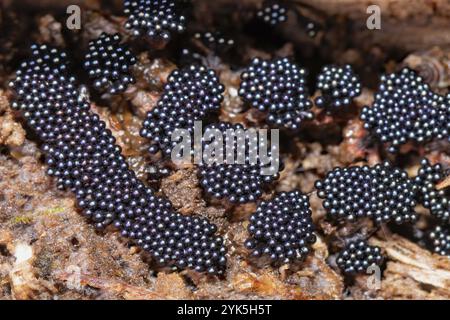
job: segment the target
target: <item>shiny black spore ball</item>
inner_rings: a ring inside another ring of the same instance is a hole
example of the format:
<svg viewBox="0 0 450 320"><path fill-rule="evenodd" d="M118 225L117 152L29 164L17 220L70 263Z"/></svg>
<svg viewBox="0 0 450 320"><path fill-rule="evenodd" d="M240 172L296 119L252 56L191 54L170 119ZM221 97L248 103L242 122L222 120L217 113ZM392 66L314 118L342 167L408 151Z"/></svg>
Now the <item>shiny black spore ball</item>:
<svg viewBox="0 0 450 320"><path fill-rule="evenodd" d="M270 200L261 202L257 208L256 212L252 214L248 228L250 238L246 240L245 245L251 251L251 255L255 257L268 256L272 263L287 263L295 261L302 261L311 251L311 246L315 243L314 226L312 221L309 200L307 196L298 191L280 193Z"/></svg>
<svg viewBox="0 0 450 320"><path fill-rule="evenodd" d="M209 114L218 110L223 100L224 87L220 82L215 72L202 66L196 65L191 65L184 68L173 71L169 76L162 95L155 108L148 112L140 133L142 137L152 140L153 144L149 151L153 153L161 150L166 155L170 155L173 147L178 141L172 141L172 133L177 129L187 129L192 135L195 120L201 120Z"/></svg>
<svg viewBox="0 0 450 320"><path fill-rule="evenodd" d="M442 165L438 163L432 166L426 158L421 161L421 166L414 180L417 190L418 202L430 210L430 213L444 223L450 224L450 199L446 190L437 190L436 185L438 183L446 177L445 171Z"/></svg>
<svg viewBox="0 0 450 320"><path fill-rule="evenodd" d="M340 252L336 261L338 266L344 273L348 274L367 273L368 268L373 265L381 267L383 262L383 257L380 248L375 246L371 246L366 243L366 241L355 241L348 244L345 249Z"/></svg>
<svg viewBox="0 0 450 320"><path fill-rule="evenodd" d="M323 108L327 108L331 110L338 110L342 107L348 106L354 98L360 95L361 91L361 84L358 76L353 71L351 65L345 65L341 67L334 65L328 65L323 67L317 78L317 89L319 89L322 94L315 99L316 106Z"/></svg>
<svg viewBox="0 0 450 320"><path fill-rule="evenodd" d="M409 141L417 143L423 143L436 139L450 139L450 98L434 93L416 72L405 67L400 72L382 76L380 85L372 107L366 107L362 110L361 118L364 122L364 127L368 130L383 143L388 145L388 152L397 152L399 147Z"/></svg>
<svg viewBox="0 0 450 320"><path fill-rule="evenodd" d="M102 33L100 37L89 42L89 48L84 61L84 67L87 71L90 78L93 79L95 88L100 91L106 91L111 94L117 94L126 90L129 84L135 83L135 80L131 73L131 68L137 61L137 59L125 44L121 44L121 36L117 33L113 35Z"/></svg>
<svg viewBox="0 0 450 320"><path fill-rule="evenodd" d="M414 208L416 204L414 184L408 177L407 173L400 169L392 167L388 162L371 167L367 166L357 166L342 168L338 167L327 173L325 178L316 182L317 196L323 200L323 206L329 215L335 219L345 219L349 221L353 221L358 218L365 217L369 217L376 223L381 223L391 221L398 223L413 222L418 218Z"/></svg>
<svg viewBox="0 0 450 320"><path fill-rule="evenodd" d="M450 232L448 228L449 227L441 226L436 226L429 234L429 241L431 245L433 252L443 256L446 256L450 257Z"/></svg>
<svg viewBox="0 0 450 320"><path fill-rule="evenodd" d="M255 58L247 69L242 73L241 77L242 81L239 90L239 94L245 102L254 108L267 113L266 120L268 124L289 129L297 129L304 119L312 119L313 115L310 109L312 105L306 85L306 71L295 64L287 58L280 58L272 60L264 60Z"/></svg>
<svg viewBox="0 0 450 320"><path fill-rule="evenodd" d="M153 39L160 39L164 41L169 41L172 33L182 33L186 28L186 18L183 12L188 1L182 0L124 0L124 13L128 18L125 24L125 28L131 30L134 36L146 35Z"/></svg>
<svg viewBox="0 0 450 320"><path fill-rule="evenodd" d="M266 1L261 9L257 11L256 15L258 19L271 26L275 26L280 24L286 21L288 17L287 16L287 12L288 12L287 8L280 3L276 2L271 4L271 1Z"/></svg>
<svg viewBox="0 0 450 320"><path fill-rule="evenodd" d="M279 177L279 173L267 163L263 163L258 151L258 138L245 136L241 139L235 138L227 135L227 130L232 130L234 133L245 128L239 124L232 124L225 122L209 125L204 132L206 137L208 130L216 130L222 135L222 142L212 139L203 144L203 160L198 169L198 173L200 184L207 195L217 199L225 199L233 203L244 203L256 201L263 194L264 188ZM222 149L223 155L220 157L216 157L214 151L214 147L217 142L224 145ZM232 146L231 150L225 146ZM227 158L227 153L231 156ZM232 161L228 161L231 157Z"/></svg>

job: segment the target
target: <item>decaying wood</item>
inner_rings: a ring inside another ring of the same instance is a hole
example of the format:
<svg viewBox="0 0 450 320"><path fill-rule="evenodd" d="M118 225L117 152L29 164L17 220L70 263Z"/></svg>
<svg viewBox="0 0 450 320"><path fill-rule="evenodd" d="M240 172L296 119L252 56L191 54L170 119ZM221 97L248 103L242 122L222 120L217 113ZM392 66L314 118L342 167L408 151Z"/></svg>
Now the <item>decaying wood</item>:
<svg viewBox="0 0 450 320"><path fill-rule="evenodd" d="M450 187L450 176L447 177L435 187L439 190L442 190L448 187Z"/></svg>
<svg viewBox="0 0 450 320"><path fill-rule="evenodd" d="M381 247L386 253L388 260L386 269L384 272L384 279L382 283L382 294L390 298L407 298L411 299L434 298L450 298L450 259L431 253L406 239L396 235L390 235L385 239L381 240L376 238L371 239L371 244Z"/></svg>
<svg viewBox="0 0 450 320"><path fill-rule="evenodd" d="M434 46L450 47L450 35L448 31L450 27L450 2L446 0L433 0L429 1L411 0L379 0L371 1L349 0L291 0L301 7L311 8L323 14L324 18L332 27L331 34L328 30L328 38L333 37L333 42L338 43L345 37L344 43L351 41L354 47L369 47L374 45L391 50L395 49L404 52L428 49ZM381 30L368 30L366 23L370 13L366 13L369 5L379 5L381 13ZM351 28L345 27L350 24Z"/></svg>

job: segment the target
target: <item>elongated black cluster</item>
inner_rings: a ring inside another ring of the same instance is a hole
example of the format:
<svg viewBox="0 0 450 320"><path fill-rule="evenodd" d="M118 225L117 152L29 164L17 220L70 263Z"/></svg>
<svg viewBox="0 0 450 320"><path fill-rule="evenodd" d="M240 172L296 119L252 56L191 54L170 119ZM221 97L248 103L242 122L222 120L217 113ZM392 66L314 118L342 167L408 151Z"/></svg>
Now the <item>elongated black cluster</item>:
<svg viewBox="0 0 450 320"><path fill-rule="evenodd" d="M74 78L63 71L67 68L62 66L54 68L53 64L58 65L61 54L55 51L51 54L55 59L36 56L21 65L15 80L10 84L17 94L12 106L22 111L29 126L38 134L42 141L48 167L48 173L55 178L59 187L73 192L83 213L92 220L97 228L101 229L111 223L120 229L123 235L129 237L147 251L162 265L184 268L190 268L201 272L205 271L212 274L222 274L226 265L225 250L222 238L214 235L217 228L205 219L180 215L171 206L168 200L154 195L153 191L140 182L121 154L121 148L115 144L115 139L98 116L90 111L90 104L77 88Z"/></svg>
<svg viewBox="0 0 450 320"><path fill-rule="evenodd" d="M433 252L443 256L449 256L450 258L450 231L447 227L437 226L433 231L429 233L429 240L432 247Z"/></svg>
<svg viewBox="0 0 450 320"><path fill-rule="evenodd" d="M353 71L351 65L346 65L342 67L334 65L328 65L323 67L317 78L317 87L320 91L321 95L315 99L316 106L323 108L328 107L331 111L349 105L355 97L359 96L361 92L361 84L358 76Z"/></svg>
<svg viewBox="0 0 450 320"><path fill-rule="evenodd" d="M312 106L306 85L306 71L295 64L287 58L280 58L269 61L255 58L247 69L242 73L241 77L242 81L240 86L239 93L243 100L253 107L261 111L267 112L267 116L266 120L269 124L290 129L297 129L304 119L310 119L314 116L310 110Z"/></svg>
<svg viewBox="0 0 450 320"><path fill-rule="evenodd" d="M424 83L422 78L414 71L404 67L400 72L383 76L372 107L365 107L362 112L361 119L365 122L364 126L374 134L383 143L387 143L389 152L396 152L399 146L410 141L421 143L435 139L439 139L450 138L450 98L439 95L431 91L428 85Z"/></svg>
<svg viewBox="0 0 450 320"><path fill-rule="evenodd" d="M173 71L169 77L163 93L156 107L148 113L140 133L142 137L149 139L154 143L151 147L149 151L153 153L161 149L166 155L170 155L173 147L178 141L172 141L172 134L175 129L187 129L192 135L194 127L194 121L203 119L208 113L218 110L223 99L224 86L220 82L214 71L201 66L192 65L187 67Z"/></svg>
<svg viewBox="0 0 450 320"><path fill-rule="evenodd" d="M165 41L170 41L171 33L175 32L180 33L186 29L186 19L183 12L185 3L187 1L181 0L124 0L124 12L128 18L124 27L132 31L135 36L146 35L153 39L161 39Z"/></svg>
<svg viewBox="0 0 450 320"><path fill-rule="evenodd" d="M273 3L266 1L261 9L257 11L256 15L260 20L269 25L275 26L286 21L287 19L287 13L288 11L286 7L281 4L277 2Z"/></svg>
<svg viewBox="0 0 450 320"><path fill-rule="evenodd" d="M372 167L366 166L356 166L344 168L336 168L327 174L325 179L317 181L315 185L318 191L318 195L323 200L323 206L329 215L336 219L345 219L352 221L361 217L368 217L372 219L377 223L387 222L392 220L398 223L413 222L418 218L413 208L416 206L414 184L408 177L407 173L397 168L394 168L387 163L382 163Z"/></svg>
<svg viewBox="0 0 450 320"><path fill-rule="evenodd" d="M446 177L445 172L441 164L431 165L427 159L423 159L421 162L421 167L419 170L417 175L414 180L417 187L418 197L418 202L421 203L424 207L429 209L432 215L433 215L445 223L450 224L450 199L445 190L437 190L435 185Z"/></svg>
<svg viewBox="0 0 450 320"><path fill-rule="evenodd" d="M233 203L243 203L252 202L256 200L262 195L264 187L271 182L278 178L279 174L275 167L271 166L263 161L260 155L258 136L245 135L243 126L239 124L232 124L225 122L210 125L205 131L205 136L208 141L204 141L203 152L203 160L199 167L198 173L200 184L206 193L212 197L219 199L226 199ZM244 135L239 135L239 129ZM216 149L223 144L222 149ZM231 132L235 133L235 136L229 134ZM267 150L270 158L270 149ZM215 135L209 136L208 132Z"/></svg>
<svg viewBox="0 0 450 320"><path fill-rule="evenodd" d="M345 249L340 252L336 261L338 266L343 272L347 274L366 273L368 268L373 265L381 267L383 262L383 257L380 248L375 246L371 246L366 243L366 241L355 241L348 244Z"/></svg>
<svg viewBox="0 0 450 320"><path fill-rule="evenodd" d="M130 71L131 66L137 62L136 58L126 45L121 44L121 36L117 33L113 35L102 33L100 37L89 42L89 47L88 52L85 57L84 66L87 71L90 78L94 80L94 87L98 90L103 91L107 91L111 94L116 94L124 91L129 84L135 83L135 80Z"/></svg>
<svg viewBox="0 0 450 320"><path fill-rule="evenodd" d="M234 40L230 38L224 36L221 32L217 31L213 31L215 32L198 32L194 34L194 38L200 41L205 46L215 51L221 52L225 51L234 45Z"/></svg>
<svg viewBox="0 0 450 320"><path fill-rule="evenodd" d="M309 200L307 196L298 191L280 193L269 201L262 201L250 218L250 223L248 227L250 238L246 240L245 245L251 252L253 257L268 256L273 263L286 263L303 260L311 251L311 246L315 243L314 226L312 221Z"/></svg>

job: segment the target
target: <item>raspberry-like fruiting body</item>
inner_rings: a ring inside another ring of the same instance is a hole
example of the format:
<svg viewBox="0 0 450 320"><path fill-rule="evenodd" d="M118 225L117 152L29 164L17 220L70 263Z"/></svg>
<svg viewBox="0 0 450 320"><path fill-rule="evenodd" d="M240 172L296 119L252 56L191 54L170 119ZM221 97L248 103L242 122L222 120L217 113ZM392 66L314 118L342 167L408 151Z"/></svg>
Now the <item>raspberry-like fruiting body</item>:
<svg viewBox="0 0 450 320"><path fill-rule="evenodd" d="M375 246L371 246L366 243L366 241L357 241L351 242L340 252L336 261L338 266L344 273L349 274L366 273L368 268L373 265L381 267L383 262L383 257L380 248Z"/></svg>
<svg viewBox="0 0 450 320"><path fill-rule="evenodd" d="M205 156L213 151L212 147L216 141L212 140L208 144L204 144L203 150L204 155L203 160L198 169L199 181L206 194L214 198L221 199L226 199L233 203L244 203L256 201L263 193L264 187L279 177L278 173L271 170L267 173L263 172L263 168L268 168L268 164L262 163L261 158L258 152L258 138L248 137L242 140L232 138L226 134L227 130L233 130L234 133L238 130L244 130L243 126L239 124L232 124L225 122L209 125L205 130L218 130L223 136L222 140L225 145L233 145L233 151L225 147L223 149L224 154L219 163ZM227 157L226 153L233 154L233 163L229 163ZM257 156L252 163L251 155ZM245 151L241 151L241 148L245 148ZM250 148L257 148L251 151ZM256 139L252 143L251 139Z"/></svg>
<svg viewBox="0 0 450 320"><path fill-rule="evenodd" d="M371 167L367 166L357 166L342 168L338 167L327 173L325 179L317 181L315 185L318 191L318 195L323 200L323 206L329 215L336 219L345 219L351 221L361 217L369 217L379 224L393 220L397 223L412 222L416 221L417 215L414 209L416 203L414 185L405 171L392 167L388 162Z"/></svg>
<svg viewBox="0 0 450 320"><path fill-rule="evenodd" d="M257 208L256 212L252 214L248 228L250 238L246 240L245 245L251 251L251 255L255 257L268 256L272 263L281 263L283 264L296 261L302 261L311 251L311 246L315 243L314 226L312 221L309 200L307 196L298 191L280 193L270 200L261 202Z"/></svg>
<svg viewBox="0 0 450 320"><path fill-rule="evenodd" d="M323 67L317 78L317 88L321 91L321 95L316 98L315 102L318 107L327 108L331 110L335 110L350 104L354 98L360 95L361 91L361 84L357 75L353 71L351 65L346 65L342 67L334 65L328 65Z"/></svg>
<svg viewBox="0 0 450 320"><path fill-rule="evenodd" d="M280 58L272 60L264 60L255 58L247 69L242 73L241 77L242 81L240 86L239 93L243 100L254 108L267 113L266 120L269 124L290 129L297 129L304 119L310 119L314 116L310 110L312 106L306 85L306 71L295 64L287 58Z"/></svg>
<svg viewBox="0 0 450 320"><path fill-rule="evenodd" d="M94 87L98 90L103 91L107 91L111 94L116 94L125 91L129 84L135 83L135 79L130 72L130 68L137 62L136 58L126 45L121 44L121 36L117 33L113 35L102 33L100 37L89 42L89 47L88 52L85 57L84 66L87 71L90 78L94 80Z"/></svg>
<svg viewBox="0 0 450 320"><path fill-rule="evenodd" d="M445 178L445 172L443 166L440 164L431 165L427 159L423 159L421 162L421 166L414 180L417 188L418 198L418 202L431 211L429 212L444 223L450 224L450 200L448 195L445 190L436 190L436 184Z"/></svg>
<svg viewBox="0 0 450 320"><path fill-rule="evenodd" d="M214 71L198 65L192 65L184 68L173 71L169 76L162 95L155 108L150 111L145 119L140 133L142 137L149 139L154 143L151 148L150 152L157 152L160 148L164 154L170 155L173 147L177 142L170 139L175 129L187 129L192 135L195 120L201 120L210 113L218 110L223 99L224 86L220 83L218 78Z"/></svg>
<svg viewBox="0 0 450 320"><path fill-rule="evenodd" d="M185 4L183 0L124 0L124 13L127 15L128 19L125 24L125 28L131 30L134 36L146 35L153 39L161 39L165 41L169 41L173 32L180 33L186 29L186 18L183 13Z"/></svg>
<svg viewBox="0 0 450 320"><path fill-rule="evenodd" d="M150 253L158 264L181 269L187 268L216 275L224 274L226 264L226 250L222 238L216 235L216 227L205 219L191 216L183 216L175 211L168 200L154 195L153 191L142 183L130 169L112 133L98 116L90 111L90 104L78 89L74 78L67 75L63 66L59 66L59 53L54 51L54 59L48 59L38 56L23 64L15 79L10 83L16 94L13 107L22 111L23 115L31 129L37 132L43 143L42 149L46 155L47 173L55 179L58 188L72 191L83 214L90 219L99 230L112 223L120 230L122 235L131 238L144 250Z"/></svg>
<svg viewBox="0 0 450 320"><path fill-rule="evenodd" d="M430 243L432 247L433 252L443 256L449 256L450 258L450 232L448 228L442 226L438 226L433 229L433 231L429 233L429 237Z"/></svg>
<svg viewBox="0 0 450 320"><path fill-rule="evenodd" d="M388 152L396 152L400 146L410 141L421 143L435 139L449 139L450 127L450 98L439 95L431 91L428 85L424 83L422 78L414 71L405 67L400 72L382 76L378 92L375 95L375 99L372 107L365 107L361 114L361 119L365 122L364 127L370 131L383 143L388 144Z"/></svg>
<svg viewBox="0 0 450 320"><path fill-rule="evenodd" d="M266 2L260 10L258 10L256 14L259 19L268 25L275 26L286 21L287 19L287 13L288 11L286 7L281 4L277 2L273 3Z"/></svg>

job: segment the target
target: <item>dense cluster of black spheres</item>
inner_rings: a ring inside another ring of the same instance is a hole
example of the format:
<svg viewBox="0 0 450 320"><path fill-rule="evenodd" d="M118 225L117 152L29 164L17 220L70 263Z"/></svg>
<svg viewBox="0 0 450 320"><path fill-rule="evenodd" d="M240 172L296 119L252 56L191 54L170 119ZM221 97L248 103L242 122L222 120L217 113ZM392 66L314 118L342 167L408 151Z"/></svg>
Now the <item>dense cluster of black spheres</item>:
<svg viewBox="0 0 450 320"><path fill-rule="evenodd" d="M116 94L125 91L128 85L136 82L130 71L130 67L137 63L137 59L125 44L121 44L121 37L118 33L111 35L103 32L98 38L89 42L89 48L84 61L84 66L87 71L90 78L94 81L93 85L97 90L109 92L111 94Z"/></svg>
<svg viewBox="0 0 450 320"><path fill-rule="evenodd" d="M367 273L369 266L377 266L381 268L383 261L383 257L381 253L381 249L379 247L373 246L368 245L366 241L362 240L350 242L340 253L337 258L336 262L338 266L344 273L348 274Z"/></svg>
<svg viewBox="0 0 450 320"><path fill-rule="evenodd" d="M271 60L266 60L254 58L250 66L242 73L241 77L242 81L239 90L239 96L252 107L267 113L266 120L269 124L290 129L297 129L304 119L310 119L314 116L310 110L312 103L309 99L309 95L306 84L306 71L295 64L287 58L279 58Z"/></svg>
<svg viewBox="0 0 450 320"><path fill-rule="evenodd" d="M257 11L256 15L258 19L271 26L275 26L286 21L287 19L287 13L288 11L286 7L281 4L277 2L273 3L265 2L260 10Z"/></svg>
<svg viewBox="0 0 450 320"><path fill-rule="evenodd" d="M443 223L450 224L450 200L449 196L444 189L440 190L436 190L436 184L446 177L443 166L439 163L432 166L426 158L421 161L421 166L414 180L418 194L418 200L425 208L429 209L431 214L437 218Z"/></svg>
<svg viewBox="0 0 450 320"><path fill-rule="evenodd" d="M72 191L83 213L100 230L111 224L151 255L158 264L178 269L190 269L215 275L223 275L227 262L223 237L216 235L217 227L206 219L178 214L166 198L158 196L138 179L127 163L111 132L100 118L90 110L90 103L69 72L68 56L58 49L45 45L33 45L31 58L21 64L11 85L16 94L11 107L21 111L29 126L40 139L46 157L47 173L54 178L59 189ZM447 193L436 189L436 184L446 176L441 164L432 165L425 159L417 175L413 180L402 170L385 163L369 166L335 168L314 185L326 211L332 218L353 221L364 216L379 224L392 221L399 223L416 221L415 205L420 202L443 224L428 234L434 251L442 255L450 255L450 205ZM413 70L404 69L398 73L383 76L372 107L364 107L361 117L368 129L394 152L408 141L422 142L450 137L450 96L444 97L433 92ZM260 141L254 136L228 136L227 131L244 131L243 125L215 121L205 129L217 132L222 137L202 141L203 155L198 167L199 183L207 196L240 204L258 201L267 186L279 177L279 169L270 171L259 153ZM218 111L223 100L224 87L214 71L199 64L192 64L170 73L158 103L146 116L140 134L151 141L150 154L160 151L167 157L179 141L171 137L176 129L186 129L193 137L195 120L211 123L209 116ZM245 245L253 257L268 257L273 265L305 260L316 240L308 196L298 191L278 193L270 200L261 202L251 217ZM268 126L296 130L306 120L313 118L312 105L306 83L306 71L287 58L261 59L255 57L242 74L239 95L247 105L263 113ZM138 61L126 45L122 44L120 34L104 34L90 42L84 65L96 89L114 94L122 92L135 81L129 70ZM124 11L128 17L125 27L136 36L145 34L153 39L170 40L171 33L185 31L185 18L182 12L186 0L124 0ZM321 94L315 101L317 106L333 110L350 104L361 92L360 80L349 65L341 67L330 65L323 68L316 81ZM365 272L370 265L382 266L381 249L369 245L364 241L356 241L349 244L338 256L337 263L343 272L351 274ZM256 15L271 26L287 20L287 9L278 3L268 1ZM235 43L217 32L197 33L194 37L213 50L228 48ZM315 34L315 25L310 23L311 32ZM219 146L231 146L231 150Z"/></svg>
<svg viewBox="0 0 450 320"><path fill-rule="evenodd" d="M195 65L191 65L180 69L175 70L169 76L162 95L159 100L156 107L151 110L147 115L143 123L142 128L140 133L142 137L149 139L153 143L149 150L153 154L160 150L167 155L171 154L172 149L179 141L171 137L176 129L187 129L193 138L193 134L195 121L202 120L210 113L218 110L223 99L224 86L219 81L218 77L214 71L203 66Z"/></svg>
<svg viewBox="0 0 450 320"><path fill-rule="evenodd" d="M371 107L366 107L362 110L361 119L365 122L364 127L369 130L383 143L388 144L388 151L392 152L396 152L400 146L410 141L420 143L436 139L450 138L450 97L445 97L438 94L434 93L418 74L414 71L405 67L400 72L382 76L378 92L375 95L375 101Z"/></svg>
<svg viewBox="0 0 450 320"><path fill-rule="evenodd" d="M185 0L124 0L124 13L127 15L128 19L125 24L126 28L132 31L133 35L136 36L146 35L153 39L159 39L165 41L169 41L173 32L179 33L184 31L186 27L186 18L183 13Z"/></svg>
<svg viewBox="0 0 450 320"><path fill-rule="evenodd" d="M364 217L368 217L378 224L383 222L394 221L397 223L412 222L416 221L417 215L414 208L416 204L414 183L408 177L407 173L400 169L392 167L389 163L386 162L372 167L366 166L357 166L342 168L338 167L327 173L326 177L322 180L317 181L315 185L318 191L317 195L323 200L323 206L327 212L332 218L353 221L358 218Z"/></svg>
<svg viewBox="0 0 450 320"><path fill-rule="evenodd" d="M358 76L353 71L352 67L348 64L342 67L334 65L327 65L323 67L317 78L317 89L319 89L322 94L315 99L316 106L323 108L327 108L330 110L338 110L342 107L349 105L355 97L359 96L361 92L361 84Z"/></svg>
<svg viewBox="0 0 450 320"><path fill-rule="evenodd" d="M262 201L250 218L250 223L248 227L250 238L246 240L245 245L251 251L251 255L258 258L264 256L269 257L272 263L286 263L304 260L311 250L311 246L315 243L314 227L311 216L311 211L308 196L297 191L279 193L272 199L268 201Z"/></svg>
<svg viewBox="0 0 450 320"><path fill-rule="evenodd" d="M225 250L222 238L215 235L217 227L205 219L189 216L184 216L175 212L168 200L157 196L138 179L121 154L121 148L115 144L115 139L98 116L90 111L90 104L78 89L74 78L69 76L66 66L60 66L61 60L65 55L56 50L34 46L32 58L21 65L11 86L17 92L13 107L22 111L29 126L38 134L42 141L48 167L48 173L55 178L59 188L70 190L75 194L78 205L99 230L112 223L121 230L122 234L132 239L142 248L151 254L158 264L182 269L187 268L218 275L223 273L226 265Z"/></svg>
<svg viewBox="0 0 450 320"><path fill-rule="evenodd" d="M200 184L207 195L217 199L224 199L234 203L244 203L256 201L263 193L264 187L279 177L278 169L270 167L270 163L264 163L261 158L258 150L260 141L257 135L253 136L245 135L244 127L239 124L233 124L225 122L220 122L208 126L206 130L216 130L222 137L219 141L215 139L210 139L204 142L203 151L203 161L199 166L198 173ZM231 147L221 149L222 155L218 157L215 153L217 144ZM237 133L236 136L227 134L227 130ZM244 135L238 135L239 129Z"/></svg>
<svg viewBox="0 0 450 320"><path fill-rule="evenodd" d="M450 257L450 230L448 227L440 226L436 226L433 230L433 231L429 233L429 239L433 252L443 256L447 256Z"/></svg>

